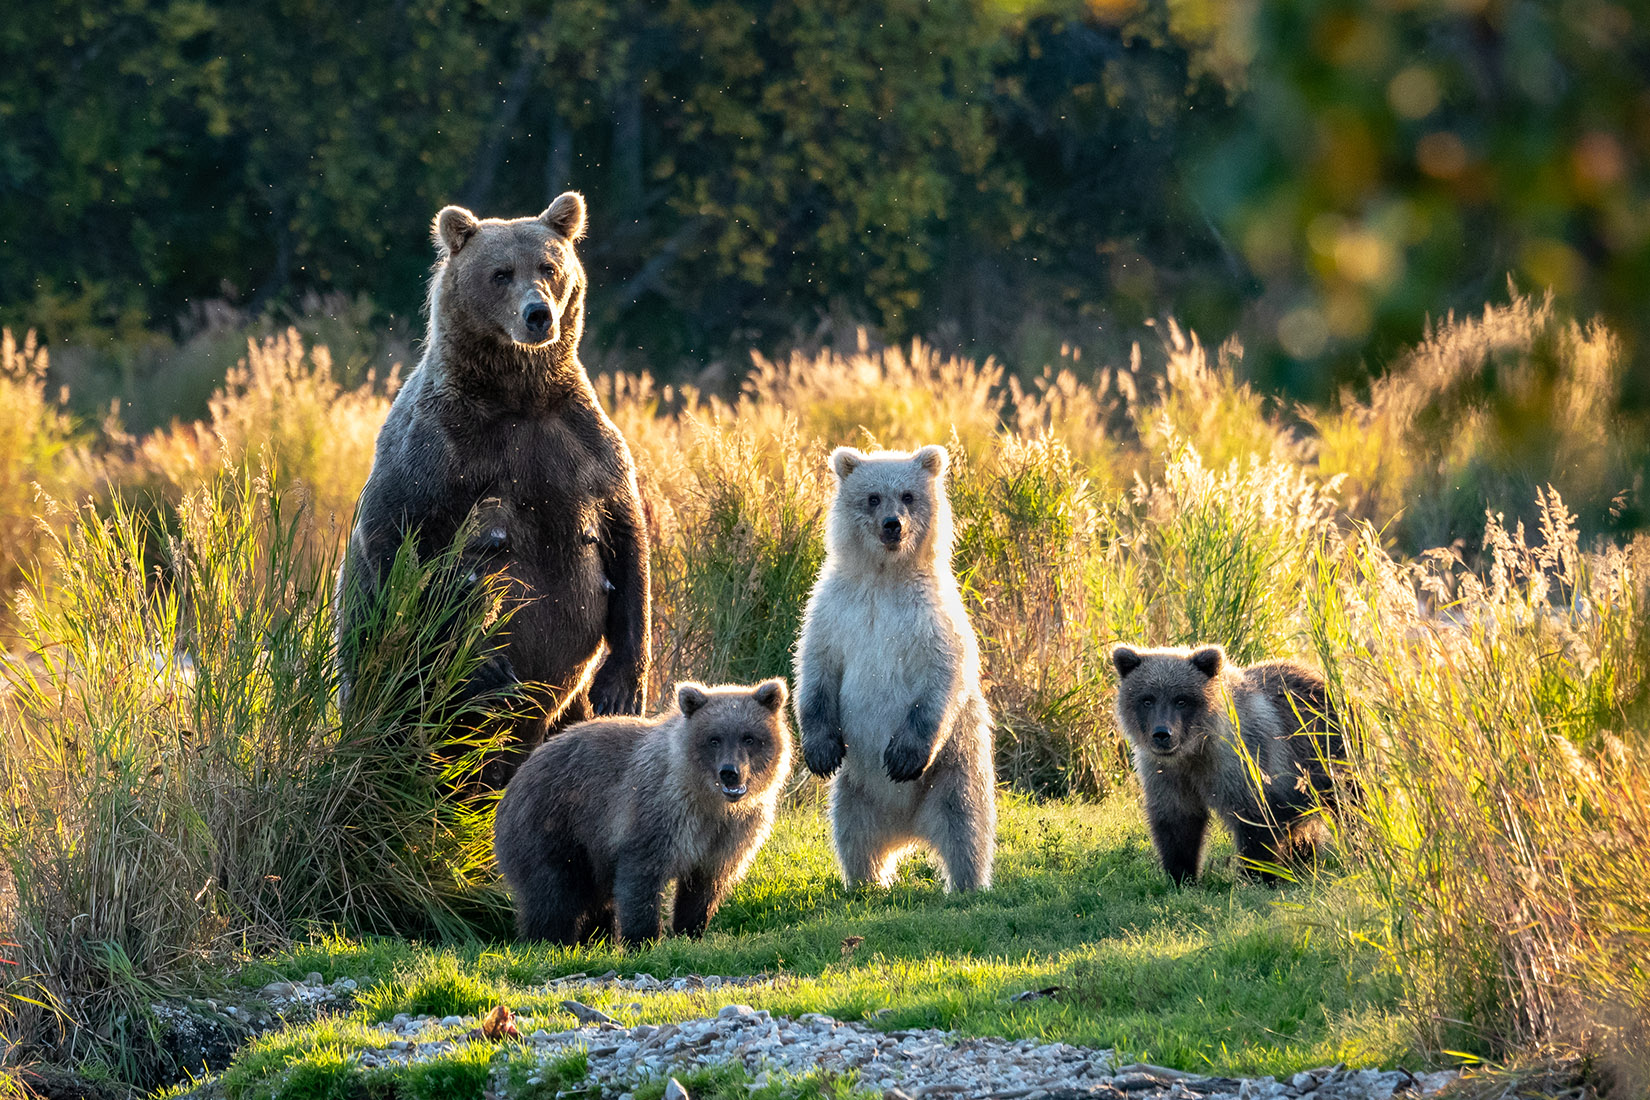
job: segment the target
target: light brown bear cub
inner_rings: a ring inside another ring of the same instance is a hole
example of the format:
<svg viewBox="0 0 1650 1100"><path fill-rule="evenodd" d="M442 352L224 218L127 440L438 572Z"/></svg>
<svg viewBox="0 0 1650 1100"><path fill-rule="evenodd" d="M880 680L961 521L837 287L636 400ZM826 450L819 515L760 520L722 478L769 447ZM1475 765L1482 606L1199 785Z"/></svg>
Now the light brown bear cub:
<svg viewBox="0 0 1650 1100"><path fill-rule="evenodd" d="M1324 682L1316 672L1292 661L1267 661L1246 668L1231 664L1220 647L1144 650L1118 645L1112 657L1120 679L1116 713L1119 725L1132 744L1150 830L1164 870L1177 884L1198 878L1210 810L1219 815L1232 833L1243 866L1270 882L1277 877L1269 868L1316 844L1324 831L1318 808L1333 803L1334 785L1327 764L1343 758L1343 744L1330 715Z"/></svg>
<svg viewBox="0 0 1650 1100"><path fill-rule="evenodd" d="M805 763L820 777L831 777L830 813L840 872L848 885L889 885L902 856L919 843L937 855L949 890L988 889L992 882L996 812L991 718L981 688L978 646L952 570L952 520L945 484L947 450L931 444L912 452L865 453L843 446L830 456L838 490L826 524L826 558L806 609L797 655L798 710Z"/></svg>
<svg viewBox="0 0 1650 1100"><path fill-rule="evenodd" d="M653 940L663 934L661 907L669 882L677 882L672 928L679 934L700 935L728 892L744 875L772 828L779 794L790 770L791 738L783 716L788 691L782 678L749 687L678 684L675 710L652 719L614 717L587 721L553 737L532 754L508 784L495 818L495 853L516 903L520 937L569 944L604 934L613 942Z"/></svg>

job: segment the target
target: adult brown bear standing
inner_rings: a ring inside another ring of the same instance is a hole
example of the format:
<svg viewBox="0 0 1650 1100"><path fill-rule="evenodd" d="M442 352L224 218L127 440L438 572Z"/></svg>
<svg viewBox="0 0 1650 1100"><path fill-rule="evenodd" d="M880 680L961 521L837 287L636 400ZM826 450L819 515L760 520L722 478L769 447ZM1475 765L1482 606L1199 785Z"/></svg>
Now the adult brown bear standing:
<svg viewBox="0 0 1650 1100"><path fill-rule="evenodd" d="M586 226L583 196L567 191L537 218L483 219L450 205L435 218L433 235L439 258L431 280L425 355L396 398L377 440L374 465L362 493L340 578L340 683L347 706L355 632L409 530L423 558L445 551L471 516L475 525L464 555L476 576L501 576L516 606L503 644L478 679L528 684L529 715L515 730L511 757L490 767L483 781L499 786L550 728L602 714L640 714L649 657L650 604L647 538L632 459L623 438L602 409L578 355L585 304L586 277L574 248Z"/></svg>

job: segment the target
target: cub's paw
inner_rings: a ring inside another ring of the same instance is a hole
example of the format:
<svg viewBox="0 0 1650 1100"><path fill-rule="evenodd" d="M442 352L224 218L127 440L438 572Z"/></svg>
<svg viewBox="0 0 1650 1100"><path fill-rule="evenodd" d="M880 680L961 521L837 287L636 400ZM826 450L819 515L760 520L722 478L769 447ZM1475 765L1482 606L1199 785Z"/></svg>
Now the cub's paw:
<svg viewBox="0 0 1650 1100"><path fill-rule="evenodd" d="M928 746L912 738L904 736L894 736L884 753L884 765L889 778L895 782L909 782L918 779L929 764L929 751Z"/></svg>
<svg viewBox="0 0 1650 1100"><path fill-rule="evenodd" d="M835 733L804 738L803 749L804 761L809 770L823 778L828 778L840 767L845 753L845 745L843 739Z"/></svg>

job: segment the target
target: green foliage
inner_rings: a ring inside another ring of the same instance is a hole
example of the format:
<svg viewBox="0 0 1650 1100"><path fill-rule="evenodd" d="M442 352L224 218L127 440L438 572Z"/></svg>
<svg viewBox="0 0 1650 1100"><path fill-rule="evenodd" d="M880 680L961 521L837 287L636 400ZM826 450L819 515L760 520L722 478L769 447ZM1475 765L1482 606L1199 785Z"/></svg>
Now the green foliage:
<svg viewBox="0 0 1650 1100"><path fill-rule="evenodd" d="M1325 397L1329 381L1361 378L1373 351L1417 340L1427 318L1476 307L1511 274L1522 287L1553 290L1563 303L1585 314L1600 312L1627 342L1634 362L1644 364L1643 289L1650 280L1650 131L1646 100L1650 25L1642 8L1605 2L1550 4L1521 0L1460 4L1370 4L1347 0L1290 0L1251 5L1247 103L1213 155L1199 167L1199 191L1264 285L1264 306L1288 364L1277 373L1297 391Z"/></svg>

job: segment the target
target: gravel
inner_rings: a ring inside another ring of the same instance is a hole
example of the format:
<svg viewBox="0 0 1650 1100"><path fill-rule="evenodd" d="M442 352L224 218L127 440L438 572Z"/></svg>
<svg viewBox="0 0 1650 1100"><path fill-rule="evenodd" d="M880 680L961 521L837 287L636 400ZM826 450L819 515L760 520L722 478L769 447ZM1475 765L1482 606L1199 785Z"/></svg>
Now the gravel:
<svg viewBox="0 0 1650 1100"><path fill-rule="evenodd" d="M1432 1095L1457 1077L1452 1071L1417 1075L1402 1071L1350 1070L1337 1066L1300 1073L1286 1080L1207 1077L1146 1064L1116 1065L1114 1051L1024 1039L965 1037L935 1029L885 1032L811 1012L793 1019L731 1002L713 1016L674 1024L626 1026L608 1021L563 1030L551 1020L517 1017L523 1043L546 1071L574 1049L586 1051L590 1084L598 1085L602 1095L628 1100L635 1085L711 1065L737 1062L761 1086L772 1072L799 1074L818 1068L837 1073L856 1072L859 1085L897 1100L1070 1100L1080 1097L1102 1100L1382 1100ZM475 1037L476 1019L400 1015L377 1027L386 1035L382 1046L360 1054L362 1068L429 1060ZM489 1094L507 1100L502 1071Z"/></svg>

